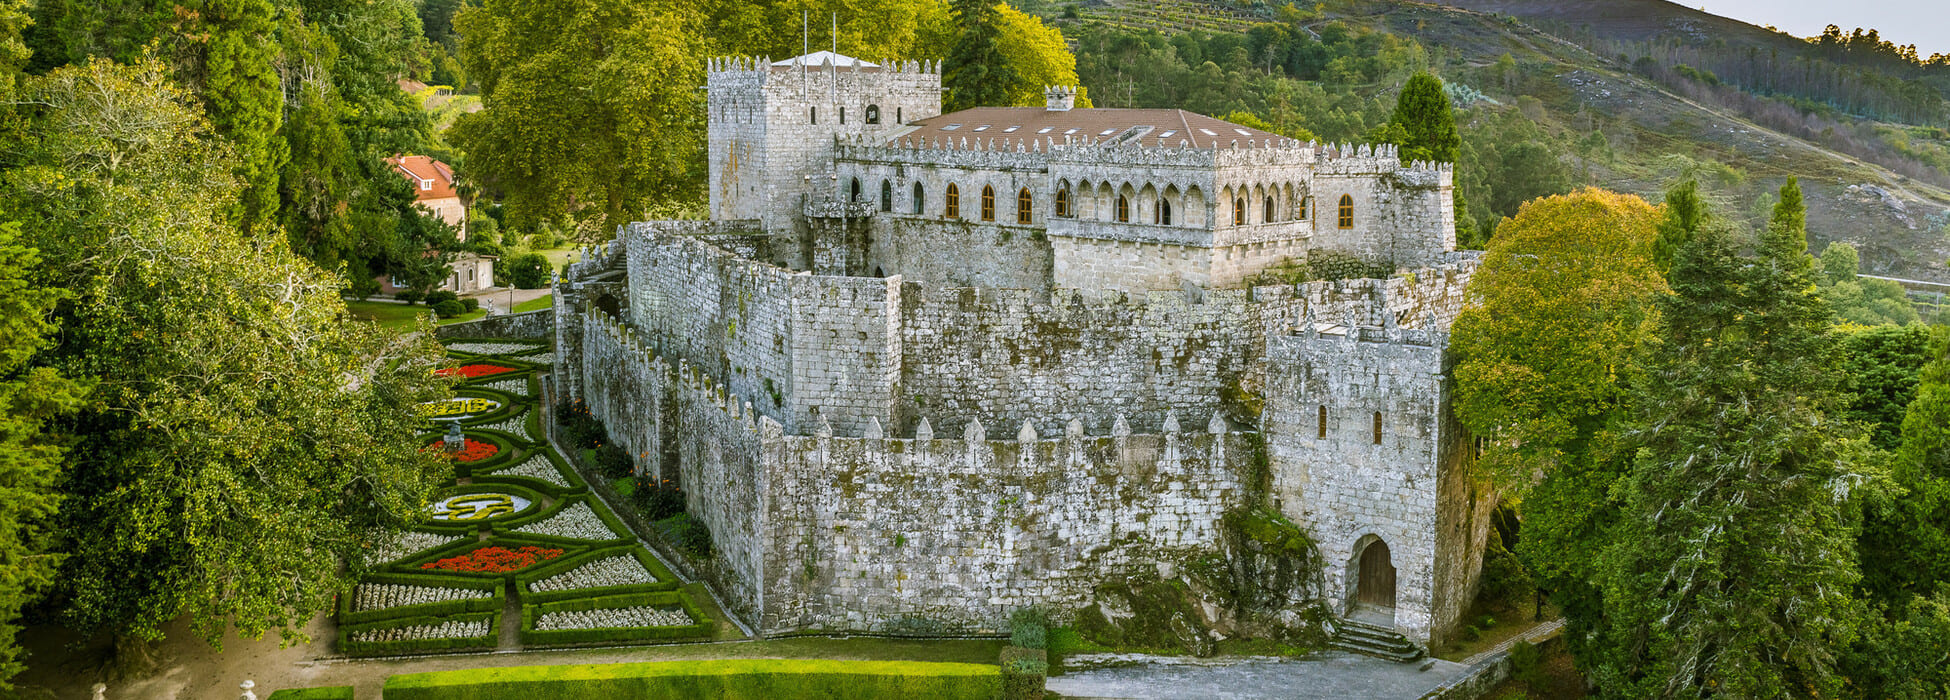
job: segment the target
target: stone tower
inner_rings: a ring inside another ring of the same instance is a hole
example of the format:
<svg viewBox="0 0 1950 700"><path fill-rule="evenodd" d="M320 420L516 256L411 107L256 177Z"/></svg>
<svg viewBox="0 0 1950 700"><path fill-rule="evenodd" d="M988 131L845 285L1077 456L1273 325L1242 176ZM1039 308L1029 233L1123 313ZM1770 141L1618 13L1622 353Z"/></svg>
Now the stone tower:
<svg viewBox="0 0 1950 700"><path fill-rule="evenodd" d="M743 57L712 60L707 73L710 213L713 220L757 219L769 233L792 232L793 218L807 196L852 197L851 183L839 183L831 163L835 138L888 137L912 122L938 115L941 109L941 77L938 63L909 61L880 65L833 53L822 51L779 62ZM857 198L863 201L877 198L879 193L861 190Z"/></svg>

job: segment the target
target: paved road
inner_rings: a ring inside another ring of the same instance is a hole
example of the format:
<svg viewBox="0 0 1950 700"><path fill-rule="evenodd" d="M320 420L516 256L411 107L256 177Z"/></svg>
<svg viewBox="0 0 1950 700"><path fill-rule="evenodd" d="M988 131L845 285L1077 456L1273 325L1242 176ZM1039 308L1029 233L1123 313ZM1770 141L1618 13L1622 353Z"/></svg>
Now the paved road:
<svg viewBox="0 0 1950 700"><path fill-rule="evenodd" d="M1261 699L1414 700L1468 668L1459 664L1439 660L1427 671L1420 671L1421 664L1400 664L1331 650L1305 659L1251 658L1228 662L1161 657L1132 657L1147 659L1139 664L1078 671L1047 679L1047 689L1069 698L1125 698L1136 699L1203 698L1231 700Z"/></svg>

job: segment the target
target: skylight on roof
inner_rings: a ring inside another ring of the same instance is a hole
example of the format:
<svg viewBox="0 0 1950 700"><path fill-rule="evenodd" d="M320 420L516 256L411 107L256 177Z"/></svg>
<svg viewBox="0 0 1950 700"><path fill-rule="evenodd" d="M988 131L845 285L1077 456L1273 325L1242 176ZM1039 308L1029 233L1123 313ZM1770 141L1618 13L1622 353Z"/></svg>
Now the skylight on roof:
<svg viewBox="0 0 1950 700"><path fill-rule="evenodd" d="M1239 129L1235 128L1234 131L1243 136L1253 136L1252 132L1244 129Z"/></svg>
<svg viewBox="0 0 1950 700"><path fill-rule="evenodd" d="M1103 130L1098 134L1101 136L1105 136L1110 135L1118 131L1119 129L1113 128Z"/></svg>
<svg viewBox="0 0 1950 700"><path fill-rule="evenodd" d="M942 131L951 131L959 129L963 125L956 122L956 124L949 124L941 128Z"/></svg>
<svg viewBox="0 0 1950 700"><path fill-rule="evenodd" d="M1219 134L1208 129L1200 128L1199 131L1205 135L1215 137Z"/></svg>
<svg viewBox="0 0 1950 700"><path fill-rule="evenodd" d="M1072 128L1065 131L1064 132L1065 135L1069 135L1077 133L1081 129L1076 128Z"/></svg>
<svg viewBox="0 0 1950 700"><path fill-rule="evenodd" d="M1040 134L1044 134L1048 133L1054 129L1054 127L1046 127L1039 129L1036 133Z"/></svg>
<svg viewBox="0 0 1950 700"><path fill-rule="evenodd" d="M1178 132L1175 130L1168 130L1160 134L1158 138L1167 138L1172 136Z"/></svg>
<svg viewBox="0 0 1950 700"><path fill-rule="evenodd" d="M972 131L979 132L988 130L991 126L986 124L977 127Z"/></svg>
<svg viewBox="0 0 1950 700"><path fill-rule="evenodd" d="M1013 125L1004 129L1002 133L1012 133L1021 127Z"/></svg>

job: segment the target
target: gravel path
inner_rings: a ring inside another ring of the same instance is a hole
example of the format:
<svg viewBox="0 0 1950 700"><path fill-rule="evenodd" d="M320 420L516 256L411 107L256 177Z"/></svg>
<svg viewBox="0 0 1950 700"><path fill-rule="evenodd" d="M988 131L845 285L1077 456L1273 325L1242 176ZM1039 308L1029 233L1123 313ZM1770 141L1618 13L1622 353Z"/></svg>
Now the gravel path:
<svg viewBox="0 0 1950 700"><path fill-rule="evenodd" d="M1279 699L1415 700L1468 668L1463 665L1439 660L1427 671L1420 671L1422 663L1400 664L1332 650L1300 660L1263 657L1217 660L1135 656L1114 657L1136 664L1073 672L1049 678L1046 688L1067 698L1128 698L1132 699L1207 698L1218 700Z"/></svg>

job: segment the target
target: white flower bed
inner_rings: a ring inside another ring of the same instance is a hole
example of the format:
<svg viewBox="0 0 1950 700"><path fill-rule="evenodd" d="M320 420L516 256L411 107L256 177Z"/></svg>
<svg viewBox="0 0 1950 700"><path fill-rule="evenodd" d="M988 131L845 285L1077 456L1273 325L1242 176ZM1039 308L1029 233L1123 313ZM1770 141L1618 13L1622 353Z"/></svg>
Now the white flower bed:
<svg viewBox="0 0 1950 700"><path fill-rule="evenodd" d="M513 435L524 435L526 422L525 415L519 415L493 424L470 426L470 429L484 429L501 431Z"/></svg>
<svg viewBox="0 0 1950 700"><path fill-rule="evenodd" d="M410 555L453 542L461 538L418 531L406 531L401 533L394 539L374 551L372 563L384 563L398 561Z"/></svg>
<svg viewBox="0 0 1950 700"><path fill-rule="evenodd" d="M367 583L356 586L353 595L352 609L356 612L447 601L491 597L491 591L473 589L397 584Z"/></svg>
<svg viewBox="0 0 1950 700"><path fill-rule="evenodd" d="M487 388L501 391L516 395L527 396L529 392L529 384L527 379L507 379L483 385Z"/></svg>
<svg viewBox="0 0 1950 700"><path fill-rule="evenodd" d="M541 346L530 344L498 343L459 343L446 346L451 350L476 354L489 355L504 355L534 350Z"/></svg>
<svg viewBox="0 0 1950 700"><path fill-rule="evenodd" d="M530 584L529 589L535 593L645 583L654 583L658 580L633 556L626 554L603 559L583 565L569 571Z"/></svg>
<svg viewBox="0 0 1950 700"><path fill-rule="evenodd" d="M448 621L433 625L418 625L365 630L352 632L349 636L350 641L363 643L378 642L414 641L436 639L467 638L485 637L490 634L489 620L478 620L474 621Z"/></svg>
<svg viewBox="0 0 1950 700"><path fill-rule="evenodd" d="M572 506L564 509L548 519L516 528L517 532L563 537L594 540L607 540L616 539L619 535L609 529L593 511L586 502L578 502Z"/></svg>
<svg viewBox="0 0 1950 700"><path fill-rule="evenodd" d="M532 355L519 356L512 358L519 361L532 363L542 365L553 365L555 358L555 354L551 351Z"/></svg>
<svg viewBox="0 0 1950 700"><path fill-rule="evenodd" d="M538 454L517 466L493 472L496 476L522 476L540 479L564 488L569 488L570 485L560 472L545 456Z"/></svg>
<svg viewBox="0 0 1950 700"><path fill-rule="evenodd" d="M687 626L695 623L682 608L661 608L650 606L544 613L536 620L535 629L539 631L644 627L666 627Z"/></svg>

